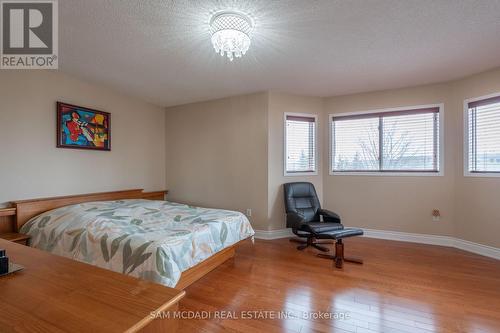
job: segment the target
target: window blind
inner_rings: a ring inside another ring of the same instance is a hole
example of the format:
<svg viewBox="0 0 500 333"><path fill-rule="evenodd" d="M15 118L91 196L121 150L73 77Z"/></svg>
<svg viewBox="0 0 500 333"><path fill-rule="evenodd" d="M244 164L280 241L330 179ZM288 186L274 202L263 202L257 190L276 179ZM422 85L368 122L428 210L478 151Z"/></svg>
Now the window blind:
<svg viewBox="0 0 500 333"><path fill-rule="evenodd" d="M500 172L500 96L469 103L468 106L468 170L473 173Z"/></svg>
<svg viewBox="0 0 500 333"><path fill-rule="evenodd" d="M287 115L286 118L286 153L286 173L316 172L316 122L314 117Z"/></svg>
<svg viewBox="0 0 500 333"><path fill-rule="evenodd" d="M331 128L332 146L332 172L439 172L439 107L433 108L362 114L349 116L332 116Z"/></svg>

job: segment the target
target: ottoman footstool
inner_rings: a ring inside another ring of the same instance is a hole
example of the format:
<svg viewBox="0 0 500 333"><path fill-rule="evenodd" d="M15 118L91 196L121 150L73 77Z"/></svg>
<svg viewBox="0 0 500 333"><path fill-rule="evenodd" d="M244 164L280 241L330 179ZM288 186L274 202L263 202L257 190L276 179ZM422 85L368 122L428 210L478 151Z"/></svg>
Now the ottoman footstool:
<svg viewBox="0 0 500 333"><path fill-rule="evenodd" d="M343 262L349 262L361 264L364 262L361 259L345 257L344 254L344 246L343 239L345 238L363 235L363 230L356 228L346 228L341 230L337 230L320 233L315 235L315 239L327 239L335 241L335 255L317 254L318 257L324 258L328 259L333 260L335 267L339 268L343 268Z"/></svg>

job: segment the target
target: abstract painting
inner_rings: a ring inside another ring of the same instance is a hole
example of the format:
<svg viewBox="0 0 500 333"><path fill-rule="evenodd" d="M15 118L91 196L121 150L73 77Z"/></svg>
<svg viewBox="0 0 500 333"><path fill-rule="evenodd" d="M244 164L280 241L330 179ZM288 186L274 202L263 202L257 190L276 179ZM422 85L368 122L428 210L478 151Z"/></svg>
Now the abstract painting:
<svg viewBox="0 0 500 333"><path fill-rule="evenodd" d="M110 114L109 113L59 102L57 104L57 147L62 148L92 149L97 150L111 150Z"/></svg>

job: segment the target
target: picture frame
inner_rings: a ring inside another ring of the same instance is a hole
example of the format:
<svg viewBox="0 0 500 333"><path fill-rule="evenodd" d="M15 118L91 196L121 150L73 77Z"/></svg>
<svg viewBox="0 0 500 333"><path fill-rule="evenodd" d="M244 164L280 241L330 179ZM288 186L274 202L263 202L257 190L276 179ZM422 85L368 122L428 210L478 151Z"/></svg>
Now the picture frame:
<svg viewBox="0 0 500 333"><path fill-rule="evenodd" d="M111 114L107 112L92 109L61 102L57 102L56 111L57 109L57 148L83 149L106 151L111 151Z"/></svg>

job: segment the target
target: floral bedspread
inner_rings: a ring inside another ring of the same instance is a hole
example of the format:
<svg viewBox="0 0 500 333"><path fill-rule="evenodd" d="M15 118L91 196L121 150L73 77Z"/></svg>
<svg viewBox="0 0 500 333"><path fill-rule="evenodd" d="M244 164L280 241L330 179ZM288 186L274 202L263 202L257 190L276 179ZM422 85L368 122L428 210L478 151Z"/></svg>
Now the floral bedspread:
<svg viewBox="0 0 500 333"><path fill-rule="evenodd" d="M245 214L233 211L202 208L164 201L138 200L122 200L118 201L91 202L63 207L41 214L23 225L20 232L31 235L31 246L59 255L114 271L149 280L172 287L176 286L182 272L204 260L217 252L255 234Z"/></svg>

